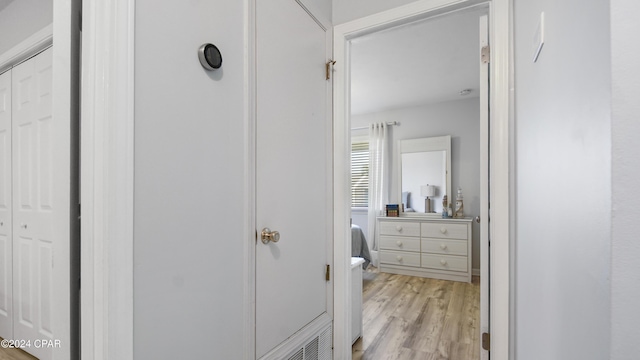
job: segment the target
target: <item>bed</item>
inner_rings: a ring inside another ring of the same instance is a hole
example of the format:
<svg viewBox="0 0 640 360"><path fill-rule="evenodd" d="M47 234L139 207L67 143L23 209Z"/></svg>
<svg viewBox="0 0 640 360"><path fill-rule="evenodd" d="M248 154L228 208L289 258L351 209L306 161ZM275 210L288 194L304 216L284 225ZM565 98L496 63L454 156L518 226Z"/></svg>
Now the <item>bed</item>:
<svg viewBox="0 0 640 360"><path fill-rule="evenodd" d="M371 262L371 257L369 249L367 242L362 230L358 225L352 224L351 227L352 255L350 256L355 257L359 257L364 259L364 262L362 266L365 270Z"/></svg>

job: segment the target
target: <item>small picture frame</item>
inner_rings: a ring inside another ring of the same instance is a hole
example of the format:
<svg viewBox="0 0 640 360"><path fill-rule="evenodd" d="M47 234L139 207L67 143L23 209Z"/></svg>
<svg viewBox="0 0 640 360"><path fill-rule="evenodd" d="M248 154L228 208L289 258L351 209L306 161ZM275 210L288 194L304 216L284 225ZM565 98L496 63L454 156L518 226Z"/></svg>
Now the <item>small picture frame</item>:
<svg viewBox="0 0 640 360"><path fill-rule="evenodd" d="M400 209L400 208L399 204L387 204L386 207L386 216L389 217L399 217Z"/></svg>

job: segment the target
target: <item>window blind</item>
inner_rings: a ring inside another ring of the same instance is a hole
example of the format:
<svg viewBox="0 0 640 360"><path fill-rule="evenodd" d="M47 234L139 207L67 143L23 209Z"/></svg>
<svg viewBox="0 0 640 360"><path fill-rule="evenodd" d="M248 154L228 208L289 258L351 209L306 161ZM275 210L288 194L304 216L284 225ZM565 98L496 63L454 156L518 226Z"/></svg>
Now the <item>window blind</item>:
<svg viewBox="0 0 640 360"><path fill-rule="evenodd" d="M368 207L368 194L369 172L369 141L358 141L356 142L352 142L351 157L351 183L352 207Z"/></svg>

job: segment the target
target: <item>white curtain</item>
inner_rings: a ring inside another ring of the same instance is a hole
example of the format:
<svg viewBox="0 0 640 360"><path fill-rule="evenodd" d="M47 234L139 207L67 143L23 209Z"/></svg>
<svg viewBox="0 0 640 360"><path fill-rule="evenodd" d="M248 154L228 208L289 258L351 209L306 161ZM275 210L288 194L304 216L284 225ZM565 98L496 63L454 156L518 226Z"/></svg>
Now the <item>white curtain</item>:
<svg viewBox="0 0 640 360"><path fill-rule="evenodd" d="M371 250L376 251L378 250L375 231L376 225L376 217L384 215L385 207L388 202L388 187L387 172L388 162L387 164L388 155L387 142L388 126L385 122L371 124L369 128L369 181L368 204L368 235Z"/></svg>

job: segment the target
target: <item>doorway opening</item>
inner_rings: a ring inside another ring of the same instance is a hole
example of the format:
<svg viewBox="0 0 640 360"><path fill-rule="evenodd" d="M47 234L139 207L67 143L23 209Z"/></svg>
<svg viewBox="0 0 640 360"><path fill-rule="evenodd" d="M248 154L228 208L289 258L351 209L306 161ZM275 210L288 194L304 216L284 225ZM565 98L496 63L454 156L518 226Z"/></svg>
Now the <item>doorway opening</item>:
<svg viewBox="0 0 640 360"><path fill-rule="evenodd" d="M366 19L336 27L336 60L343 60L342 79L336 79L336 128L345 127L344 140L338 135L335 140L347 143L367 136L367 129L373 124L398 123L388 129L388 136L385 140L388 153L383 157L389 162L383 189L387 192L384 204L397 204L401 214L398 220L410 225L417 224L417 233L405 238L392 238L379 229L383 220L387 221L384 207L376 208L373 218L366 209L350 207L346 212L352 223L359 226L370 250L375 276L390 274L397 277L409 275L418 276L404 279L405 285L411 289L411 281L421 283L434 277L447 280L447 276L425 275L423 269L432 267L425 250L430 244L424 233L424 223L441 217L442 210L450 203L454 213L458 187L464 200L464 217L472 219L469 252L456 254L467 256L472 260L469 271L474 275L478 287L481 263L488 263L488 252L484 251L481 259L480 234L489 232L480 229L488 225L479 223L486 213L487 203L481 204L481 198L488 199L488 129L480 130L481 126L488 127L488 66L481 67L480 17L484 16L485 41L488 27L487 17L491 10L488 3L477 4L472 6L452 8L448 7L408 15L386 14L399 20L385 22L381 14L376 21ZM451 134L452 159L450 173L453 180L449 190L436 187L436 193L440 193L438 214L423 215L426 207L425 195L418 189L403 189L403 171L397 143L406 139L429 138ZM480 319L478 315L471 333L476 342L474 359L480 357ZM362 346L364 352L373 339L367 340L367 317L365 313ZM408 240L417 245L410 249L393 249L402 240ZM349 170L350 151L346 151L345 167ZM340 232L340 214L336 214L337 235ZM458 37L464 34L473 40L470 44ZM470 65L464 66L459 61L466 58L470 59ZM479 79L483 71L485 78L482 91ZM412 251L417 256L412 260L406 260ZM401 257L405 264L391 264ZM343 261L336 250L336 263ZM374 327L385 328L377 319ZM420 38L420 26L427 35ZM488 307L485 303L483 310L488 318ZM441 205L445 193L449 200ZM479 295L474 306L479 310ZM480 181L481 174L487 177L484 182ZM365 295L364 302L374 295ZM465 82L465 76L474 80ZM394 39L395 32L401 34ZM465 50L471 52L465 57Z"/></svg>

